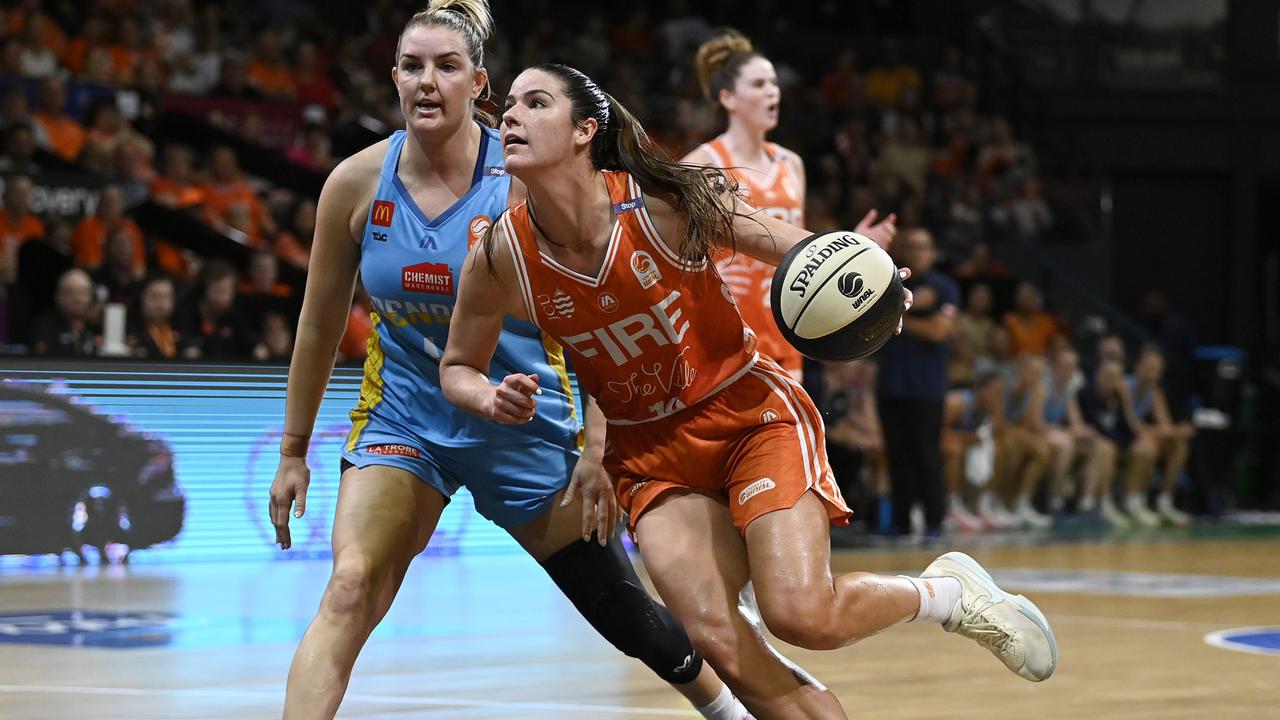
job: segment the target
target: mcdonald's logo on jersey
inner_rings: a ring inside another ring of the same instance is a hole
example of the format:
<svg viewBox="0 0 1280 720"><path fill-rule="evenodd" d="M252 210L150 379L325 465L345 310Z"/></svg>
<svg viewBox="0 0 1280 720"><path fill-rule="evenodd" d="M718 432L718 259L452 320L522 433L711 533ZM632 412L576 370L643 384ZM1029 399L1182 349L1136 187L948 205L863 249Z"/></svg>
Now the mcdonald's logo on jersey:
<svg viewBox="0 0 1280 720"><path fill-rule="evenodd" d="M372 212L372 224L385 227L391 227L396 205L392 201L376 200L373 205Z"/></svg>

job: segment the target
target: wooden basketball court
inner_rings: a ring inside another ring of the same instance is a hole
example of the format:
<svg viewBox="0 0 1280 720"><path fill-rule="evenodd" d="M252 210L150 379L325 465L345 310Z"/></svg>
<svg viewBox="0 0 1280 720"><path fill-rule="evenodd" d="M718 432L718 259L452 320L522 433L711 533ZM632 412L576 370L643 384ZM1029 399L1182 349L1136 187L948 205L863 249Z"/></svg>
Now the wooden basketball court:
<svg viewBox="0 0 1280 720"><path fill-rule="evenodd" d="M853 648L825 654L782 648L832 688L853 718L1136 718L1280 718L1280 656L1235 651L1207 644L1205 634L1235 627L1280 625L1280 532L1249 537L1132 536L1102 540L982 547L955 543L983 561L1004 585L1032 596L1054 624L1062 654L1057 674L1043 685L1021 681L978 646L929 626L900 626ZM0 642L0 717L4 720L278 719L289 661L328 577L327 560L224 565L206 564L5 570L0 578L0 635L54 644ZM417 559L394 606L358 662L340 718L629 718L698 717L674 692L597 638L530 560L519 556ZM837 551L836 569L918 573L940 549ZM112 622L84 611L131 611ZM55 612L82 611L75 621L52 619ZM115 642L139 647L95 647L114 632Z"/></svg>

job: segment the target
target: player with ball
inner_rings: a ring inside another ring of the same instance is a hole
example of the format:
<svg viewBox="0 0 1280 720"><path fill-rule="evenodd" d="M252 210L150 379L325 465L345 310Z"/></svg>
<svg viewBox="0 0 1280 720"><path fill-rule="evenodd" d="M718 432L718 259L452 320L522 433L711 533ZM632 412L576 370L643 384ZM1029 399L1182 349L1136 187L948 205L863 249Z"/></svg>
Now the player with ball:
<svg viewBox="0 0 1280 720"><path fill-rule="evenodd" d="M812 234L754 210L736 197L722 171L671 163L658 155L635 116L580 71L548 63L521 72L506 98L501 130L506 170L528 186L528 199L506 211L465 262L441 373L444 394L461 409L510 425L532 418L542 378L515 373L494 386L486 374L506 317L530 320L562 347L609 422L605 463L647 568L661 595L716 671L758 718L843 717L838 701L824 687L804 682L773 656L737 608L739 590L751 579L765 625L786 642L814 649L840 648L905 621L931 621L980 643L1026 680L1039 681L1051 676L1058 658L1049 623L1030 600L1003 592L977 563L962 553L943 554L918 577L850 573L832 578L828 524L845 524L850 515L827 465L820 415L798 382L757 349L710 257L721 247L779 266L773 290L783 330L801 350L829 360L864 356L893 334L910 299L884 250L857 232Z"/></svg>

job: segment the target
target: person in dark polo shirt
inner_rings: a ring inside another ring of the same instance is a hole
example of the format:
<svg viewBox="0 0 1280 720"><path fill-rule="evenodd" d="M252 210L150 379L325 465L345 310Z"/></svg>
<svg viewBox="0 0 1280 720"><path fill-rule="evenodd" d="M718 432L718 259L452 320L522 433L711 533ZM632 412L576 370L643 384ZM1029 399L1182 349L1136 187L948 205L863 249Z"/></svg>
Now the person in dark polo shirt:
<svg viewBox="0 0 1280 720"><path fill-rule="evenodd" d="M954 330L961 294L955 281L932 269L937 255L930 232L920 228L902 233L892 246L897 264L912 270L912 277L904 284L914 292L914 304L904 316L902 334L892 339L878 355L877 403L884 435L890 479L894 533L905 534L910 531L910 512L915 503L923 503L926 531L930 536L940 533L945 512L945 497L940 449L940 437L944 403L948 385L949 340Z"/></svg>

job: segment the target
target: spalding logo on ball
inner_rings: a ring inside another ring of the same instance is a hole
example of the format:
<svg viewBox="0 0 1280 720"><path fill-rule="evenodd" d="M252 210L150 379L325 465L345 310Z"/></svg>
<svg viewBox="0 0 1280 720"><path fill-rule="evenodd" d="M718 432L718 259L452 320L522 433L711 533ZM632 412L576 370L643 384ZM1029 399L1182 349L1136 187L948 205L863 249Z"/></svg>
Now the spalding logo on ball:
<svg viewBox="0 0 1280 720"><path fill-rule="evenodd" d="M774 317L785 338L802 353L817 360L842 361L865 357L877 351L893 336L902 314L903 288L897 269L888 254L869 238L853 232L836 231L813 235L792 248L777 267L772 283L771 296Z"/></svg>

